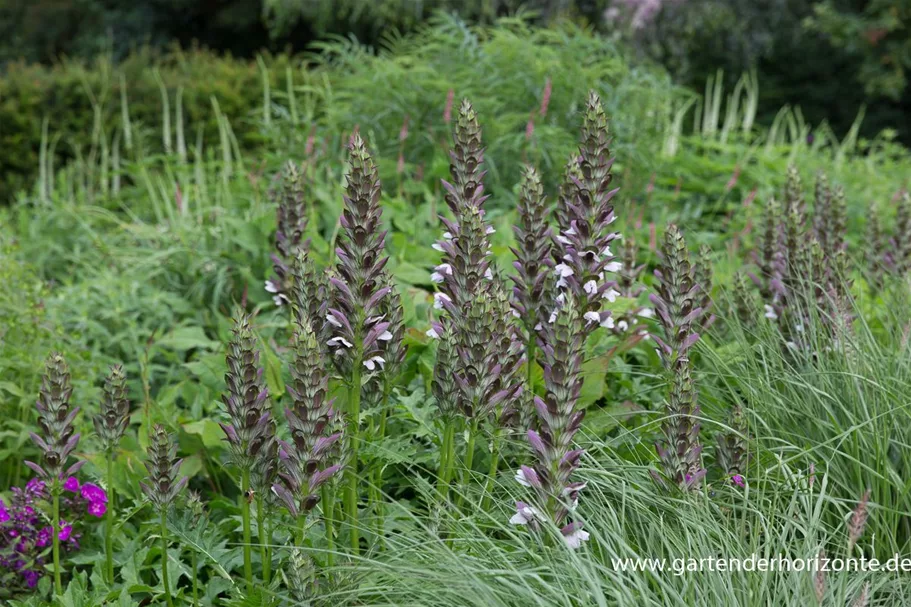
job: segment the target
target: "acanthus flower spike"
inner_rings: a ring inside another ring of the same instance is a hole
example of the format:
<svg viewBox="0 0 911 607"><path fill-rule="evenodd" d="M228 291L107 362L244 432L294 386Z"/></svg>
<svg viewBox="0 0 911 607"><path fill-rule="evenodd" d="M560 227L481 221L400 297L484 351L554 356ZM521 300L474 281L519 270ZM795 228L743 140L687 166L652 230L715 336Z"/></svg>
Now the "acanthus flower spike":
<svg viewBox="0 0 911 607"><path fill-rule="evenodd" d="M610 245L620 235L609 230L615 219L612 201L618 189L611 189L613 159L610 155L607 119L598 96L593 90L589 95L583 115L582 137L577 160L570 162L561 192L557 215L559 233L554 238L554 271L560 293L572 292L581 316L590 320L582 326L589 333L600 326L609 327L615 323L608 320L610 312L602 309L602 299L611 299L618 281L607 278L607 274L618 272L622 267L611 252Z"/></svg>
<svg viewBox="0 0 911 607"><path fill-rule="evenodd" d="M288 161L280 172L275 178L276 182L271 193L276 205L276 224L275 242L276 252L272 256L274 276L266 281L266 290L273 295L273 299L277 305L287 304L289 300L291 266L300 250L305 250L308 244L304 239L308 221L303 179L300 170L294 162Z"/></svg>
<svg viewBox="0 0 911 607"><path fill-rule="evenodd" d="M577 407L582 385L582 366L585 340L584 321L571 293L566 293L550 321L541 330L542 364L544 368L545 396L534 397L538 417L537 424L538 430L528 430L527 437L535 459L534 466L521 466L516 475L516 481L532 490L534 509L520 502L511 522L536 528L540 521L549 520L559 528L569 547L578 548L588 537L588 533L581 530L581 522L565 522L575 508L580 492L586 485L572 479L584 450L572 448L574 437L581 425L585 411ZM534 511L534 518L528 515Z"/></svg>
<svg viewBox="0 0 911 607"><path fill-rule="evenodd" d="M673 224L666 229L662 253L662 263L655 273L658 278L656 292L650 296L663 332L663 339L655 336L661 358L669 376L670 389L666 404L665 419L662 425L663 440L656 446L663 473L651 472L654 479L664 487L675 486L684 491L692 490L699 486L706 472L701 463L700 426L698 418L700 412L689 350L699 337L693 325L703 312L696 299L700 296L700 286L696 283L683 236Z"/></svg>

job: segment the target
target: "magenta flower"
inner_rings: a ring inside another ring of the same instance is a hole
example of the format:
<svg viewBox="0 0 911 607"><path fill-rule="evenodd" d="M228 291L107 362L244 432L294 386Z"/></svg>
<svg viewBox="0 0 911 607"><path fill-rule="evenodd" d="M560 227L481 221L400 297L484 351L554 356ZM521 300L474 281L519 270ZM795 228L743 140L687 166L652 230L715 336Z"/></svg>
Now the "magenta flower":
<svg viewBox="0 0 911 607"><path fill-rule="evenodd" d="M61 527L58 535L58 539L62 541L67 541L70 537L73 530L72 525L65 524L62 520L61 523Z"/></svg>
<svg viewBox="0 0 911 607"><path fill-rule="evenodd" d="M10 516L3 501L4 500L0 500L0 522L5 522L10 520Z"/></svg>
<svg viewBox="0 0 911 607"><path fill-rule="evenodd" d="M36 547L42 548L46 546L50 543L51 539L52 530L50 526L48 526L41 529L38 533L36 540Z"/></svg>
<svg viewBox="0 0 911 607"><path fill-rule="evenodd" d="M105 491L96 485L91 483L85 483L81 489L81 493L82 497L90 502L96 502L107 503L108 499Z"/></svg>
<svg viewBox="0 0 911 607"><path fill-rule="evenodd" d="M96 517L101 517L105 514L106 510L106 506L104 502L97 501L93 501L89 503L87 510L88 513Z"/></svg>
<svg viewBox="0 0 911 607"><path fill-rule="evenodd" d="M66 479L63 486L65 490L71 492L75 493L80 491L80 485L78 480L75 477L71 476Z"/></svg>
<svg viewBox="0 0 911 607"><path fill-rule="evenodd" d="M37 584L39 577L38 572L31 570L27 570L22 573L26 583L29 588L35 588Z"/></svg>
<svg viewBox="0 0 911 607"><path fill-rule="evenodd" d="M737 474L731 476L731 482L741 488L745 488L745 484L743 475Z"/></svg>

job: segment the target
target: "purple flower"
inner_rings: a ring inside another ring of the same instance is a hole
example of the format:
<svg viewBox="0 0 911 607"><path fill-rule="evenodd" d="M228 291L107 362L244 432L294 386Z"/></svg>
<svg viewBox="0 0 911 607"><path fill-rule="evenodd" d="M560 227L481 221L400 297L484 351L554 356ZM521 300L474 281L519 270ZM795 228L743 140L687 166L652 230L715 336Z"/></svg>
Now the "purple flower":
<svg viewBox="0 0 911 607"><path fill-rule="evenodd" d="M3 501L4 500L0 500L0 522L5 522L10 520L10 516Z"/></svg>
<svg viewBox="0 0 911 607"><path fill-rule="evenodd" d="M25 579L26 583L29 588L35 588L39 579L39 575L36 571L32 570L26 570L21 573Z"/></svg>
<svg viewBox="0 0 911 607"><path fill-rule="evenodd" d="M89 503L87 510L88 513L96 517L101 517L105 514L106 510L106 506L104 502L98 501L93 501Z"/></svg>
<svg viewBox="0 0 911 607"><path fill-rule="evenodd" d="M731 482L741 488L745 487L744 477L740 474L736 474L731 477Z"/></svg>
<svg viewBox="0 0 911 607"><path fill-rule="evenodd" d="M64 520L59 522L61 526L58 535L58 539L62 541L67 541L71 536L73 530L72 525L65 524Z"/></svg>
<svg viewBox="0 0 911 607"><path fill-rule="evenodd" d="M63 487L66 491L76 493L80 491L80 483L75 477L71 476L65 480Z"/></svg>
<svg viewBox="0 0 911 607"><path fill-rule="evenodd" d="M101 488L94 484L90 483L85 483L81 489L81 493L82 497L90 502L94 502L107 503L108 500L106 492Z"/></svg>
<svg viewBox="0 0 911 607"><path fill-rule="evenodd" d="M46 526L39 531L37 535L35 545L40 548L47 546L51 540L52 529L50 526Z"/></svg>

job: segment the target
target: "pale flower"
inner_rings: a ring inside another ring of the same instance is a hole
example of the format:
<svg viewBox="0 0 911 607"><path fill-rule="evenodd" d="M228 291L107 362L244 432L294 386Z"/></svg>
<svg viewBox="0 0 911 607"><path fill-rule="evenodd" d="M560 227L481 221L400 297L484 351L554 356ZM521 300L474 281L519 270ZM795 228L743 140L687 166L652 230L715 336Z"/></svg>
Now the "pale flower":
<svg viewBox="0 0 911 607"><path fill-rule="evenodd" d="M451 303L451 298L444 293L438 293L440 292L434 294L434 309L443 309L443 303L446 302Z"/></svg>
<svg viewBox="0 0 911 607"><path fill-rule="evenodd" d="M342 337L338 336L332 338L327 341L327 345L331 346L340 347L351 348L352 344Z"/></svg>
<svg viewBox="0 0 911 607"><path fill-rule="evenodd" d="M371 371L375 370L377 367L382 368L385 362L383 358L379 356L374 356L369 359L363 361L364 366Z"/></svg>
<svg viewBox="0 0 911 607"><path fill-rule="evenodd" d="M616 301L616 299L620 294L619 292L612 288L607 289L602 295L602 299L606 299L612 303Z"/></svg>
<svg viewBox="0 0 911 607"><path fill-rule="evenodd" d="M778 316L775 310L771 305L767 304L764 306L765 312L764 316L772 320L777 320Z"/></svg>
<svg viewBox="0 0 911 607"><path fill-rule="evenodd" d="M511 517L509 521L511 524L518 525L526 525L531 522L540 517L540 513L537 509L522 502L516 502L517 509L516 513Z"/></svg>

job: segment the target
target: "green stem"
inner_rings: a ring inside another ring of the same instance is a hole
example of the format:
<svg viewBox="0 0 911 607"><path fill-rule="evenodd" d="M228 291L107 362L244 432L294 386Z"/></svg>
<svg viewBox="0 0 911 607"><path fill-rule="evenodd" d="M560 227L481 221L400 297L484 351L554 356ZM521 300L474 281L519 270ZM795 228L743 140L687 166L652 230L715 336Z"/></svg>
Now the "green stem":
<svg viewBox="0 0 911 607"><path fill-rule="evenodd" d="M470 425L464 461L464 466L460 490L457 499L456 507L460 507L470 484L473 461L477 432L479 423L477 419L473 419Z"/></svg>
<svg viewBox="0 0 911 607"><path fill-rule="evenodd" d="M451 480L452 464L454 457L454 447L455 425L454 420L446 420L445 425L441 449L441 455L440 468L438 476L438 492L442 501L447 501L449 492L449 485Z"/></svg>
<svg viewBox="0 0 911 607"><path fill-rule="evenodd" d="M491 460L485 492L482 501L482 509L487 509L490 503L491 497L496 481L500 456L500 428L498 425L494 431L491 442Z"/></svg>
<svg viewBox="0 0 911 607"><path fill-rule="evenodd" d="M107 480L109 497L107 506L105 536L106 564L106 570L109 584L113 587L114 581L113 549L114 500L113 481L113 451L108 453L107 462Z"/></svg>
<svg viewBox="0 0 911 607"><path fill-rule="evenodd" d="M55 481L52 488L53 498L53 531L52 546L54 569L54 581L56 594L59 596L63 594L61 576L60 555L59 536L60 532L59 511L59 481Z"/></svg>
<svg viewBox="0 0 911 607"><path fill-rule="evenodd" d="M384 512L382 494L382 465L378 465L374 471L372 486L373 506L376 519L376 536L378 539L380 549L383 549L384 541ZM385 435L387 418L387 410L392 383L391 378L387 375L384 382L383 394L381 404L381 411L377 434L374 440L378 441L382 441Z"/></svg>
<svg viewBox="0 0 911 607"><path fill-rule="evenodd" d="M263 570L263 580L268 585L271 572L270 562L268 564L268 543L265 530L265 513L263 507L263 501L260 496L257 500L257 533L260 546L260 554Z"/></svg>
<svg viewBox="0 0 911 607"><path fill-rule="evenodd" d="M168 607L173 607L173 601L170 590L168 574L167 532L165 509L160 510L160 530L161 538L162 560L162 582L165 596Z"/></svg>
<svg viewBox="0 0 911 607"><path fill-rule="evenodd" d="M249 487L249 470L244 470L242 474L241 498L241 504L243 527L243 544L244 572L245 580L249 588L252 587L252 568L251 535L250 504L247 498Z"/></svg>
<svg viewBox="0 0 911 607"><path fill-rule="evenodd" d="M334 538L334 510L335 498L334 493L329 483L325 483L321 489L321 497L325 530L327 545L327 550L326 563L327 567L334 567L334 553L335 549Z"/></svg>
<svg viewBox="0 0 911 607"><path fill-rule="evenodd" d="M350 546L353 554L358 556L360 541L358 523L358 453L360 439L360 430L359 426L361 389L361 372L362 356L360 352L360 344L356 349L357 355L353 357L353 363L351 382L349 389L349 431L351 439L350 456L346 471L348 481L346 499L347 518L350 526Z"/></svg>
<svg viewBox="0 0 911 607"><path fill-rule="evenodd" d="M199 604L198 599L198 556L195 550L191 550L192 579L192 589L193 603L194 607L198 607Z"/></svg>

